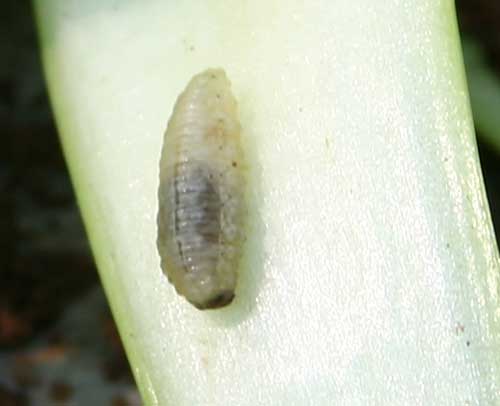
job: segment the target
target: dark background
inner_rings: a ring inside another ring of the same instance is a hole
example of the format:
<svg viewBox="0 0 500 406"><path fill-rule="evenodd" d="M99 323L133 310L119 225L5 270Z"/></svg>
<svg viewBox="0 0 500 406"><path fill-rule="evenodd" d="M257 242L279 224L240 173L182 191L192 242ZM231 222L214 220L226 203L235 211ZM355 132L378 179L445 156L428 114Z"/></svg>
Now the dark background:
<svg viewBox="0 0 500 406"><path fill-rule="evenodd" d="M81 368L93 383L92 389L106 394L99 398L98 404L127 405L139 404L126 359L100 287L98 276L88 246L54 124L43 78L31 5L28 1L4 0L1 5L0 18L0 310L0 405L48 404L86 398L80 382L63 369L57 373L66 362L72 371ZM462 35L467 35L482 44L490 70L500 76L500 2L493 0L460 0L457 4ZM495 227L500 227L500 162L497 153L481 142L481 134L478 134L480 156ZM92 313L92 321L82 322L81 313ZM40 393L39 404L34 399L34 393Z"/></svg>

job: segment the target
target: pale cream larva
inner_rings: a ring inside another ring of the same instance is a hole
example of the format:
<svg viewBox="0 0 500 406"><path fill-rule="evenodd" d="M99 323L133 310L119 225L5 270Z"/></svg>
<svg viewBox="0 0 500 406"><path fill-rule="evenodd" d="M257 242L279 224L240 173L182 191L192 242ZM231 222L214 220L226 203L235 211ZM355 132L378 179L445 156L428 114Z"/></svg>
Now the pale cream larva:
<svg viewBox="0 0 500 406"><path fill-rule="evenodd" d="M244 236L243 232L245 212L243 161L243 154L240 142L240 128L236 101L231 92L231 85L223 69L209 69L193 77L175 104L165 135L160 162L159 208L157 220L158 228L157 244L163 271L179 293L199 309L212 309L229 305L233 300Z"/></svg>

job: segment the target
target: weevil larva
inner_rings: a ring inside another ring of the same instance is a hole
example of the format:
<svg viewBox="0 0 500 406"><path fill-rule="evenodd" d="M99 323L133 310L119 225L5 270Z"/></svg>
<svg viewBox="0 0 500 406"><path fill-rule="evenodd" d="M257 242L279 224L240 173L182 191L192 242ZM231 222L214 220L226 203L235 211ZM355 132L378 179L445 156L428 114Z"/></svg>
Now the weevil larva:
<svg viewBox="0 0 500 406"><path fill-rule="evenodd" d="M237 103L231 91L231 85L223 69L209 69L193 77L177 100L166 131L160 161L159 209L157 218L158 230L157 246L161 259L162 269L177 291L198 309L212 309L229 305L233 300L244 236L243 231L246 208L244 195L245 177L243 172L244 162L240 139L241 129L238 118Z"/></svg>

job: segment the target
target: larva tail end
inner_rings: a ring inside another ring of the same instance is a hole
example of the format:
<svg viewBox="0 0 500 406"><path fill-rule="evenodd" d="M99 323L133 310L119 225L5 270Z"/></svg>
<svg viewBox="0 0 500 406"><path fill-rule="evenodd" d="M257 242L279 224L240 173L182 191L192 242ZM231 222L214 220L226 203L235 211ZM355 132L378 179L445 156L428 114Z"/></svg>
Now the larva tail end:
<svg viewBox="0 0 500 406"><path fill-rule="evenodd" d="M201 303L191 303L200 310L212 309L216 309L224 307L230 304L233 300L235 296L234 291L224 291L216 295L215 297L211 298L205 302Z"/></svg>

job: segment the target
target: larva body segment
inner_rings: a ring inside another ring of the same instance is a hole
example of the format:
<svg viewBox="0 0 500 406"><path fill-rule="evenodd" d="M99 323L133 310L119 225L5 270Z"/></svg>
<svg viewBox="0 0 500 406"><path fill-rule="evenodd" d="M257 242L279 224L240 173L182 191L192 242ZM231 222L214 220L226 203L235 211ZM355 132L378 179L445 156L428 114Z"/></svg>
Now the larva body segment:
<svg viewBox="0 0 500 406"><path fill-rule="evenodd" d="M219 308L229 304L233 300L237 277L237 271L244 238L243 231L245 212L244 192L243 155L240 142L240 125L238 120L237 103L231 92L230 83L222 69L209 69L193 77L175 104L165 135L160 162L159 208L157 220L158 228L157 246L161 259L162 270L179 293L199 309Z"/></svg>

